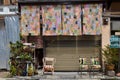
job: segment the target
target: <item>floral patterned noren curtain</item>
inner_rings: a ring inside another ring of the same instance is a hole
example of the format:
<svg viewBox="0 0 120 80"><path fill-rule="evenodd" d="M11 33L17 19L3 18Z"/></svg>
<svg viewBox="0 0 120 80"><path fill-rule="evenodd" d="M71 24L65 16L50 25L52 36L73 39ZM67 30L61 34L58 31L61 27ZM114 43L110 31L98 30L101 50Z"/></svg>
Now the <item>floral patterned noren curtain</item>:
<svg viewBox="0 0 120 80"><path fill-rule="evenodd" d="M82 5L46 5L42 6L42 10L43 24L43 35L72 35L76 36L77 35L99 35L101 34L102 22L102 4L84 4ZM80 21L83 20L83 23ZM82 24L84 25L81 25Z"/></svg>
<svg viewBox="0 0 120 80"><path fill-rule="evenodd" d="M44 5L46 6L42 6L42 11L43 25L43 35L48 36L58 35L62 34L61 21L61 6L59 5L46 5L48 6Z"/></svg>
<svg viewBox="0 0 120 80"><path fill-rule="evenodd" d="M100 35L101 34L102 22L102 4L86 4L84 5L83 6L83 10L82 8L83 12L83 34L88 35Z"/></svg>
<svg viewBox="0 0 120 80"><path fill-rule="evenodd" d="M28 36L29 34L35 36L40 35L40 7L38 6L21 6L21 27L20 31L21 29L21 34L24 36Z"/></svg>
<svg viewBox="0 0 120 80"><path fill-rule="evenodd" d="M82 34L81 29L82 29L81 26L81 6L79 5L63 5L62 8L62 17L63 31L62 35L81 35Z"/></svg>

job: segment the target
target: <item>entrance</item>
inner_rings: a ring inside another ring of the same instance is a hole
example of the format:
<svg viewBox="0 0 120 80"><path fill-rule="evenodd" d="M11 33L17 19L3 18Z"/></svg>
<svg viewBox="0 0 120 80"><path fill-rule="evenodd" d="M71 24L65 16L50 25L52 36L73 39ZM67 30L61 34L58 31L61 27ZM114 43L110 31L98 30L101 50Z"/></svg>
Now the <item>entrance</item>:
<svg viewBox="0 0 120 80"><path fill-rule="evenodd" d="M42 61L43 57L43 49L41 48L39 49L35 49L36 58L37 64L38 65L36 65L38 69L42 69L43 63Z"/></svg>
<svg viewBox="0 0 120 80"><path fill-rule="evenodd" d="M35 65L37 69L40 68L38 69L42 69L43 63L42 61L43 57L43 45L42 41L43 43L42 38L41 36L28 36L27 38L27 42L30 43L31 43L35 44L36 48L35 46L35 58L36 62L35 60Z"/></svg>

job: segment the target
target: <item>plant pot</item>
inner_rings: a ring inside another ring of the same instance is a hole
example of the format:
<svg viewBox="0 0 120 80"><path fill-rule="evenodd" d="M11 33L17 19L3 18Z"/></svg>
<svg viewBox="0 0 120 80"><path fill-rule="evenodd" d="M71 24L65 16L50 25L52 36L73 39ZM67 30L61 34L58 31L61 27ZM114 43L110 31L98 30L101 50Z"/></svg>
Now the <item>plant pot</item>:
<svg viewBox="0 0 120 80"><path fill-rule="evenodd" d="M114 64L108 64L107 66L106 64L106 68L109 72L110 71L114 70L115 66Z"/></svg>

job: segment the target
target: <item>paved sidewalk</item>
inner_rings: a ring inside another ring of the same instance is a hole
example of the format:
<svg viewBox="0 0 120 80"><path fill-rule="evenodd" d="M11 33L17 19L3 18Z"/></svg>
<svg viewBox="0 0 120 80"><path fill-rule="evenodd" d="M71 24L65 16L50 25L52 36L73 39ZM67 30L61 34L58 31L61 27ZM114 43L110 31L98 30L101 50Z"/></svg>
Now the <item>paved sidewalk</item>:
<svg viewBox="0 0 120 80"><path fill-rule="evenodd" d="M12 78L6 78L3 76L7 74L3 72L4 73L0 73L1 77L2 76L4 77L0 78L0 80L120 80L120 78L115 76L115 77L106 76L99 73L96 73L94 76L93 74L89 75L89 73L83 73L83 75L79 74L81 73L75 72L55 72L53 75L49 73L43 75L41 71L39 71L39 74L34 76L16 76Z"/></svg>
<svg viewBox="0 0 120 80"><path fill-rule="evenodd" d="M32 77L28 76L24 76L26 77L21 76L17 76L13 77L16 79L14 80L101 80L100 77L101 79L101 75L93 76L89 76L88 73L84 73L84 76L83 74L81 78L80 74L77 73L79 72L55 72L53 75L49 73L47 73L43 75L41 71L41 74L39 71L39 75L31 76ZM7 80L9 80L8 78Z"/></svg>

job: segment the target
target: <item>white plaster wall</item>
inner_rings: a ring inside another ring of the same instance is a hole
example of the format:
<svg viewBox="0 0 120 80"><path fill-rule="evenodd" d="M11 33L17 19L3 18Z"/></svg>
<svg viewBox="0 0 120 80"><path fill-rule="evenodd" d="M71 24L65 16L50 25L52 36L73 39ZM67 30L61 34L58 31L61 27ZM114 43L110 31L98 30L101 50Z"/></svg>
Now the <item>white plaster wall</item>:
<svg viewBox="0 0 120 80"><path fill-rule="evenodd" d="M104 49L106 45L110 44L110 39L111 31L110 22L110 18L108 18L108 25L103 25L102 30L102 44L101 42L102 46L102 49ZM106 60L104 60L105 58L102 54L102 68L104 73L105 69L105 65L104 61Z"/></svg>
<svg viewBox="0 0 120 80"><path fill-rule="evenodd" d="M106 45L110 44L110 33L111 35L110 26L110 18L108 18L108 25L103 25L102 30L102 48L105 48Z"/></svg>

